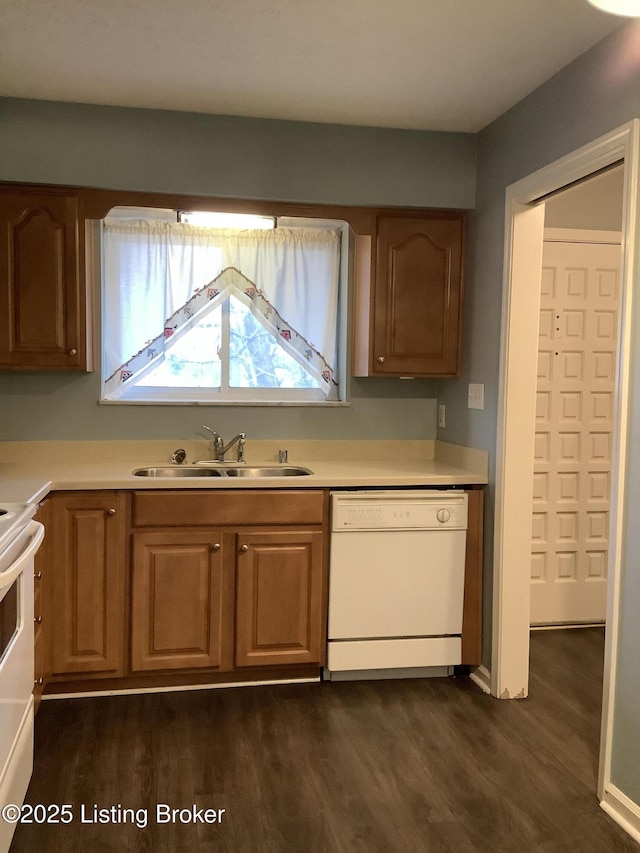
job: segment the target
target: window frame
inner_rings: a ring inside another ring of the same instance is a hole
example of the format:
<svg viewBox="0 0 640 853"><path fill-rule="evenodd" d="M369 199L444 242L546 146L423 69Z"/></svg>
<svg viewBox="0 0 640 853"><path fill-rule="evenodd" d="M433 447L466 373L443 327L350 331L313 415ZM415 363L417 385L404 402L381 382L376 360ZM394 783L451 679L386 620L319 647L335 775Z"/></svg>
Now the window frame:
<svg viewBox="0 0 640 853"><path fill-rule="evenodd" d="M228 388L223 381L220 388L205 387L179 388L163 386L124 386L117 396L113 393L105 398L104 389L107 373L105 362L105 317L102 311L100 327L100 347L101 375L99 404L104 405L175 405L310 406L331 407L349 405L350 377L347 367L351 357L348 331L351 321L350 311L353 273L354 232L348 220L293 215L276 217L278 224L284 227L322 227L340 229L340 253L336 326L336 363L334 373L337 383L335 394L326 395L320 388ZM99 220L100 292L101 305L104 300L105 272L103 248L103 220ZM135 209L139 215L152 208L137 206ZM287 352L298 360L285 346Z"/></svg>

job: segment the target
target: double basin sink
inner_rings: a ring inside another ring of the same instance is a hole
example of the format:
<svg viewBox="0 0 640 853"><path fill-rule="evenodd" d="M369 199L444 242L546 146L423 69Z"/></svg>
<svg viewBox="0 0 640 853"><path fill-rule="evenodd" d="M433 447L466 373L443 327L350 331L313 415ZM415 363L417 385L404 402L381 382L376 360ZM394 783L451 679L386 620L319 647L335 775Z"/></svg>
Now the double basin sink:
<svg viewBox="0 0 640 853"><path fill-rule="evenodd" d="M221 465L216 468L214 462L211 467L201 466L178 465L159 467L145 467L136 469L132 472L134 476L145 477L153 477L174 478L227 477L233 478L240 477L252 478L304 476L314 473L305 467L284 465L250 466L244 464L232 465Z"/></svg>

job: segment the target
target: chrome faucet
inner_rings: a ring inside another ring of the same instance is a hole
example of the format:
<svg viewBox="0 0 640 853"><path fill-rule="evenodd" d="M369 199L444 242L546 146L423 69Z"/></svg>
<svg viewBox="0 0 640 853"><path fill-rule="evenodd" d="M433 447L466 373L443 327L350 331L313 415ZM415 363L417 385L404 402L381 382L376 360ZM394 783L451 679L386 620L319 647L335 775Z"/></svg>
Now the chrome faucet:
<svg viewBox="0 0 640 853"><path fill-rule="evenodd" d="M244 462L245 433L240 433L235 435L226 446L221 436L215 430L205 425L201 427L211 433L212 437L212 445L213 455L217 462L225 462L224 456L233 446L237 444L237 462Z"/></svg>
<svg viewBox="0 0 640 853"><path fill-rule="evenodd" d="M235 445L237 444L237 449L236 462L244 462L245 433L239 433L231 439L229 443L226 446L222 443L218 453L218 461L223 462L225 454Z"/></svg>
<svg viewBox="0 0 640 853"><path fill-rule="evenodd" d="M202 425L202 428L208 431L212 436L212 454L214 458L218 461L222 461L219 456L220 450L223 446L223 440L221 436L214 430L206 425Z"/></svg>

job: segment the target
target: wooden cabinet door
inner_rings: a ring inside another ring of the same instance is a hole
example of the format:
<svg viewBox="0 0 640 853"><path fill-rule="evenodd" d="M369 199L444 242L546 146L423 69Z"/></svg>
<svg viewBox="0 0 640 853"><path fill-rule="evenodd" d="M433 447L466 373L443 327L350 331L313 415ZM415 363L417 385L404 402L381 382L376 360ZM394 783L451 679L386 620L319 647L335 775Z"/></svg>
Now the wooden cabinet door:
<svg viewBox="0 0 640 853"><path fill-rule="evenodd" d="M253 667L267 665L285 665L323 662L323 627L322 610L323 588L323 532L297 531L239 533L236 538L237 556L236 593L236 635L235 662L238 667Z"/></svg>
<svg viewBox="0 0 640 853"><path fill-rule="evenodd" d="M125 583L125 498L121 493L78 494L52 496L53 528L52 545L55 556L51 582L52 608L51 630L52 642L52 670L53 674L88 673L114 676L123 674L123 658Z"/></svg>
<svg viewBox="0 0 640 853"><path fill-rule="evenodd" d="M131 667L134 671L220 667L222 662L223 610L223 570L221 536L210 530L177 530L138 532L133 535Z"/></svg>
<svg viewBox="0 0 640 853"><path fill-rule="evenodd" d="M51 369L87 369L87 327L83 235L79 222L78 199L73 196L50 193L0 193L0 367Z"/></svg>
<svg viewBox="0 0 640 853"><path fill-rule="evenodd" d="M459 350L461 306L463 219L459 213L448 217L379 216L378 220L373 315L373 329L370 354L372 375L441 376L456 376L459 370Z"/></svg>

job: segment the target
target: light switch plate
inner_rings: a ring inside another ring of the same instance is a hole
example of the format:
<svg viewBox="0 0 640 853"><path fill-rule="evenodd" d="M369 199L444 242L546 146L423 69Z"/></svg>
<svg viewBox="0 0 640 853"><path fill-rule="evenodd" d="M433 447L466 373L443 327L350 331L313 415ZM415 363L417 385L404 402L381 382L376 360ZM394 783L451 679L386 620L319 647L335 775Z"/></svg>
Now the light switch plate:
<svg viewBox="0 0 640 853"><path fill-rule="evenodd" d="M446 428L446 409L445 404L438 404L438 428Z"/></svg>
<svg viewBox="0 0 640 853"><path fill-rule="evenodd" d="M482 410L484 409L484 384L476 383L470 383L468 386L468 408Z"/></svg>

